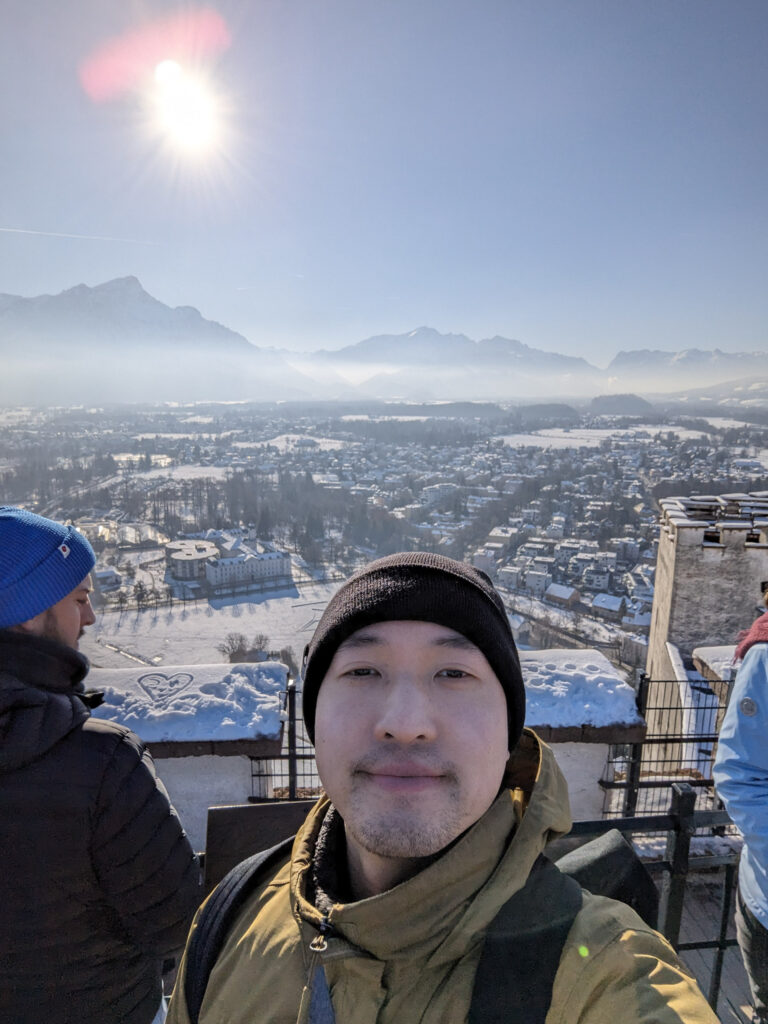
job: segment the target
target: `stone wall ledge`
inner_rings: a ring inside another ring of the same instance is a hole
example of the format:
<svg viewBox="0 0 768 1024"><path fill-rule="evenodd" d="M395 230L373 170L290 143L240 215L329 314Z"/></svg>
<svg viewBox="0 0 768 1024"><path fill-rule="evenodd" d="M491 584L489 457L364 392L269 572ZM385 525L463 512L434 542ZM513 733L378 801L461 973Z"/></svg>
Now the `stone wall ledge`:
<svg viewBox="0 0 768 1024"><path fill-rule="evenodd" d="M247 738L227 740L180 740L145 742L153 758L175 758L208 755L229 756L249 756L259 758L272 758L280 756L282 745L282 736L275 739L256 738Z"/></svg>
<svg viewBox="0 0 768 1024"><path fill-rule="evenodd" d="M641 743L645 738L647 727L645 721L632 724L614 724L603 726L597 726L589 724L570 726L552 726L531 724L530 728L546 743L571 743L616 744Z"/></svg>

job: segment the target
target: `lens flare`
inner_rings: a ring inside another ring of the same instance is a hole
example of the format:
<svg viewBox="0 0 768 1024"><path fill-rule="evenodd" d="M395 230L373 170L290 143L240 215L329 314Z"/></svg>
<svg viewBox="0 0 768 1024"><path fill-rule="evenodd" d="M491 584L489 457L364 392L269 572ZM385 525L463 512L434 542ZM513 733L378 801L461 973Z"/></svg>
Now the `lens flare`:
<svg viewBox="0 0 768 1024"><path fill-rule="evenodd" d="M224 52L231 44L231 34L223 17L213 9L205 8L201 10L190 10L150 21L117 37L105 41L83 60L78 70L83 89L94 102L101 103L116 99L140 87L147 70L155 66L170 54L187 61L198 62Z"/></svg>

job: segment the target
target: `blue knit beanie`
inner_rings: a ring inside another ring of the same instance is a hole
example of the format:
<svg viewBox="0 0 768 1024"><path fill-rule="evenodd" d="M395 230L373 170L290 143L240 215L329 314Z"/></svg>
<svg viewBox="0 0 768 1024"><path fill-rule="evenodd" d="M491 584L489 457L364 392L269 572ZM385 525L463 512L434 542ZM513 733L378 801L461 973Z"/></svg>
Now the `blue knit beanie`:
<svg viewBox="0 0 768 1024"><path fill-rule="evenodd" d="M17 625L30 619L54 605L78 586L91 571L95 563L95 555L88 541L73 526L67 526L17 507L3 505L0 509L0 628Z"/></svg>

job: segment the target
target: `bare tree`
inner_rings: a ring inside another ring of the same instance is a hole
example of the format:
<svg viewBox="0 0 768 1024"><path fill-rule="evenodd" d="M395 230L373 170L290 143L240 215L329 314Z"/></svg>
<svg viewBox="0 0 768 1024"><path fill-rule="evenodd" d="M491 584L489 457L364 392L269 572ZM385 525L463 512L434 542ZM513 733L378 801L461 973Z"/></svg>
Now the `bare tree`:
<svg viewBox="0 0 768 1024"><path fill-rule="evenodd" d="M146 605L148 600L148 594L147 589L143 582L139 581L133 585L133 595L136 602L137 608L139 610L143 609Z"/></svg>
<svg viewBox="0 0 768 1024"><path fill-rule="evenodd" d="M265 651L268 649L270 641L268 636L263 633L256 633L253 638L250 645L250 650L257 652Z"/></svg>
<svg viewBox="0 0 768 1024"><path fill-rule="evenodd" d="M248 648L248 641L244 634L240 633L232 632L226 635L223 641L216 646L217 651L226 656L231 663L238 662L245 660L245 656Z"/></svg>

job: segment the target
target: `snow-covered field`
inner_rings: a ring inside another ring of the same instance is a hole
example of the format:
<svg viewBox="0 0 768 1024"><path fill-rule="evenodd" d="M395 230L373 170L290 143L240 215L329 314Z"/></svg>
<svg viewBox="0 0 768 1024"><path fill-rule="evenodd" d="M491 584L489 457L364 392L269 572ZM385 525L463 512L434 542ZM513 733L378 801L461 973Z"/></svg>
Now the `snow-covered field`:
<svg viewBox="0 0 768 1024"><path fill-rule="evenodd" d="M179 466L147 470L140 473L141 478L145 480L154 479L171 479L175 480L208 479L222 480L226 479L228 473L232 473L231 466L219 466L191 464Z"/></svg>
<svg viewBox="0 0 768 1024"><path fill-rule="evenodd" d="M235 442L233 447L262 447L268 445L275 448L284 453L296 447L299 442L311 442L317 450L328 451L337 450L350 447L356 443L347 441L301 434L282 434L269 440L256 443L246 442Z"/></svg>
<svg viewBox="0 0 768 1024"><path fill-rule="evenodd" d="M142 611L110 611L98 614L96 625L88 629L79 646L95 666L119 668L137 664L160 665L206 664L226 661L225 657L216 649L228 633L242 633L250 640L257 632L266 634L273 649L293 648L298 661L331 595L338 589L338 582L286 588L278 592L216 599L211 602L189 603L185 608L178 604L172 608L146 609Z"/></svg>
<svg viewBox="0 0 768 1024"><path fill-rule="evenodd" d="M172 433L162 432L158 432L140 433L132 435L134 439L138 441L159 439L160 440L184 440L207 441L213 440L222 441L234 435L235 431L231 430L214 433L188 432L176 432ZM184 422L191 422L188 419Z"/></svg>
<svg viewBox="0 0 768 1024"><path fill-rule="evenodd" d="M557 449L599 447L603 441L614 438L621 439L635 439L645 441L650 444L653 437L660 432L664 434L672 433L680 440L705 437L704 432L670 425L639 425L630 429L596 428L580 428L567 430L562 428L549 428L534 432L503 435L496 438L511 447L537 447L549 449ZM635 438L638 431L649 434L649 438Z"/></svg>

